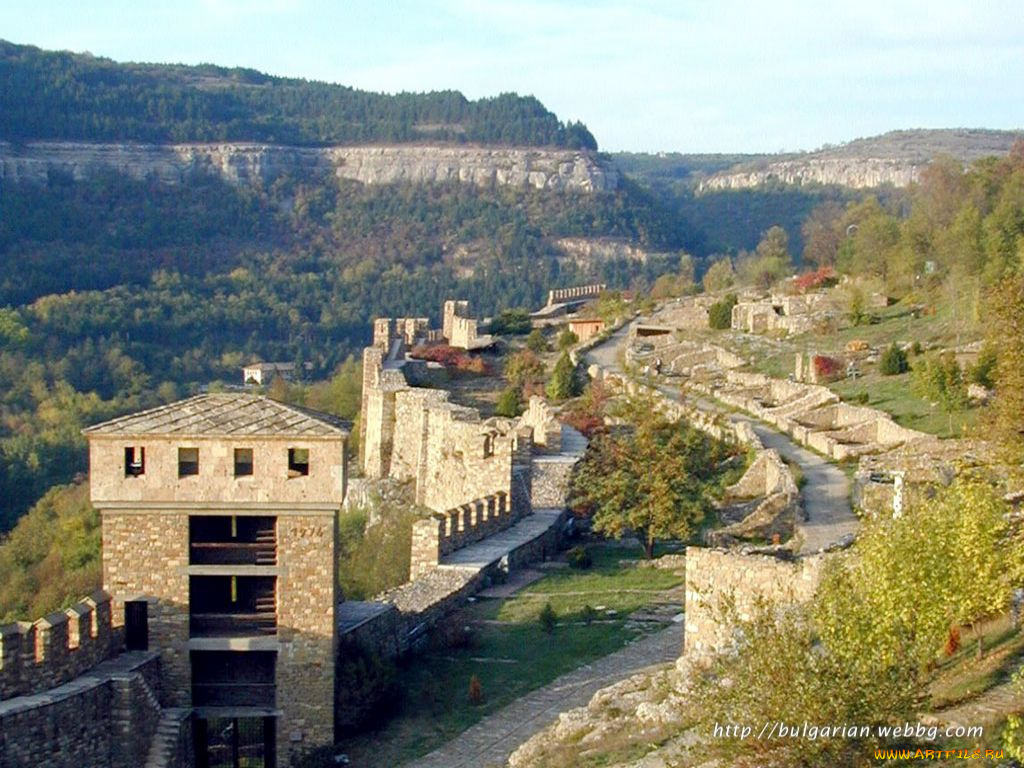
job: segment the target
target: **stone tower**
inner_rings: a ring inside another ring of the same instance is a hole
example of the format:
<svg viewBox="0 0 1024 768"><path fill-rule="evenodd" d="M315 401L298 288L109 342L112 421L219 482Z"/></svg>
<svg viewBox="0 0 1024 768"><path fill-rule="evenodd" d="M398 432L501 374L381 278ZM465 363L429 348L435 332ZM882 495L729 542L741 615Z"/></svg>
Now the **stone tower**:
<svg viewBox="0 0 1024 768"><path fill-rule="evenodd" d="M337 583L337 517L346 489L345 445L350 433L336 418L248 394L208 394L109 421L84 430L90 447L91 500L102 516L104 588L113 596L115 613L125 621L128 645L159 651L164 689L172 706L191 707L198 768L217 761L224 750L245 756L247 766L286 766L298 752L333 742Z"/></svg>

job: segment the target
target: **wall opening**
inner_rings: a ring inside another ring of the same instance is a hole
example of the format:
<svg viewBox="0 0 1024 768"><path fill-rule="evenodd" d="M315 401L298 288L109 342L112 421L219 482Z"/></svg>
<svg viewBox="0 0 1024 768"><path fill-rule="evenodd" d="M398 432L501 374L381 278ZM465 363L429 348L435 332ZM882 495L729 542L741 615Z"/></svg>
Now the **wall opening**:
<svg viewBox="0 0 1024 768"><path fill-rule="evenodd" d="M124 448L124 468L126 477L135 477L143 475L145 471L145 448L140 446L130 446Z"/></svg>
<svg viewBox="0 0 1024 768"><path fill-rule="evenodd" d="M273 716L260 717L219 717L197 718L193 725L196 764L197 768L276 768L276 720Z"/></svg>
<svg viewBox="0 0 1024 768"><path fill-rule="evenodd" d="M195 447L179 447L178 452L178 476L181 477L199 475L199 450Z"/></svg>
<svg viewBox="0 0 1024 768"><path fill-rule="evenodd" d="M234 448L234 477L241 477L253 475L253 449L249 448Z"/></svg>
<svg viewBox="0 0 1024 768"><path fill-rule="evenodd" d="M302 448L288 448L288 473L289 477L307 476L309 473L309 453L308 449Z"/></svg>
<svg viewBox="0 0 1024 768"><path fill-rule="evenodd" d="M126 651L148 651L148 602L144 600L125 601L125 633Z"/></svg>

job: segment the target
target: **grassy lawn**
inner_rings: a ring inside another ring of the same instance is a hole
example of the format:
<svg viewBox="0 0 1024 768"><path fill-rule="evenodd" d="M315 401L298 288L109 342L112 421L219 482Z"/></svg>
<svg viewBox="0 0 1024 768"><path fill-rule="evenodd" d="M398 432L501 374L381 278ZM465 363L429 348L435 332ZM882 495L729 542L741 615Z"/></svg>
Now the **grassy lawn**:
<svg viewBox="0 0 1024 768"><path fill-rule="evenodd" d="M643 632L627 624L627 613L654 602L662 591L682 584L682 577L665 571L623 565L618 561L638 558L639 550L610 545L590 546L593 567L586 570L563 569L554 571L507 600L481 600L468 606L455 619L471 629L465 647L436 649L409 661L399 671L403 696L400 712L380 729L349 740L337 747L348 754L353 766L399 766L429 752L455 737L479 720L533 690L582 665L620 649ZM536 617L549 600L558 615L558 623L551 634L545 632ZM475 675L480 681L484 699L477 705L469 703L470 678ZM606 606L594 620L586 622L585 607Z"/></svg>
<svg viewBox="0 0 1024 768"><path fill-rule="evenodd" d="M873 370L855 380L847 380L831 384L830 388L846 401L858 402L858 395L868 395L865 405L887 412L902 426L942 437L961 437L971 434L978 426L980 410L974 407L952 413L952 421L947 413L925 401L913 393L910 373L884 377Z"/></svg>
<svg viewBox="0 0 1024 768"><path fill-rule="evenodd" d="M749 370L784 379L793 372L795 354L799 352L844 357L847 343L861 339L879 351L894 341L901 343L919 341L926 347L947 347L956 343L957 336L948 308L943 306L935 314L913 317L907 308L897 305L875 313L876 322L842 328L825 336L810 333L791 338L776 339L769 336L747 334L730 331L702 331L691 334L734 351L749 360ZM980 408L974 407L952 414L952 432L949 415L912 393L910 374L883 376L879 373L877 363L867 364L862 361L857 364L863 375L854 380L843 380L827 385L845 401L860 405L860 397L867 395L866 405L887 412L902 426L943 437L970 436L980 428ZM960 342L967 343L978 336L978 328L969 328L962 320Z"/></svg>

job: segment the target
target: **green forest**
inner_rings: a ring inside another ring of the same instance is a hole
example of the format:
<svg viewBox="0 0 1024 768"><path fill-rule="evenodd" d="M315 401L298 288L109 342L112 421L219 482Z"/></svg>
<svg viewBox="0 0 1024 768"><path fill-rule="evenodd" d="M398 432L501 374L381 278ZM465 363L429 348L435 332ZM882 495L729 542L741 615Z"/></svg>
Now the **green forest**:
<svg viewBox="0 0 1024 768"><path fill-rule="evenodd" d="M124 64L86 54L45 51L0 40L0 93L4 93L0 121L0 138L12 141L54 139L92 141L190 142L247 141L302 145L437 141L597 149L595 138L581 122L562 123L536 99L509 93L470 102L458 91L390 95L367 92L340 85L270 76L251 69L180 65Z"/></svg>
<svg viewBox="0 0 1024 768"><path fill-rule="evenodd" d="M585 275L551 243L562 236L617 236L672 254L684 248L686 235L646 191L627 183L616 194L578 195L462 185L367 187L348 181L282 178L266 189L235 187L213 178L173 187L103 173L84 183L55 178L45 187L5 184L0 212L0 255L7 266L0 281L0 530L8 528L52 484L66 482L85 469L84 444L77 431L92 421L182 396L212 381L237 381L241 366L256 359L312 362L311 378L323 378L368 340L371 317L412 314L437 318L443 300L455 295L469 299L482 315L514 307L540 307L550 287L600 280L618 288L653 279L667 268L668 256L642 264L612 261ZM456 264L454 255L460 245L472 251L470 262Z"/></svg>

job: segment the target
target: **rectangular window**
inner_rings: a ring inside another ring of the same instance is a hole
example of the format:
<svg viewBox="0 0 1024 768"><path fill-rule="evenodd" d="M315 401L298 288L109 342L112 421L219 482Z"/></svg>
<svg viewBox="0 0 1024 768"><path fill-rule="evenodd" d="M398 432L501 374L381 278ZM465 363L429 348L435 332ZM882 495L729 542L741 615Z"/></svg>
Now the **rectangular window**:
<svg viewBox="0 0 1024 768"><path fill-rule="evenodd" d="M309 453L308 449L302 448L289 448L288 453L288 477L308 476L309 472Z"/></svg>
<svg viewBox="0 0 1024 768"><path fill-rule="evenodd" d="M136 477L144 474L145 468L145 451L144 447L125 447L124 452L124 457L125 477Z"/></svg>
<svg viewBox="0 0 1024 768"><path fill-rule="evenodd" d="M198 448L186 448L182 447L178 449L178 476L182 477L198 475L199 471L199 455Z"/></svg>
<svg viewBox="0 0 1024 768"><path fill-rule="evenodd" d="M235 477L251 476L253 473L253 449L249 448L236 448L234 451L234 473Z"/></svg>

